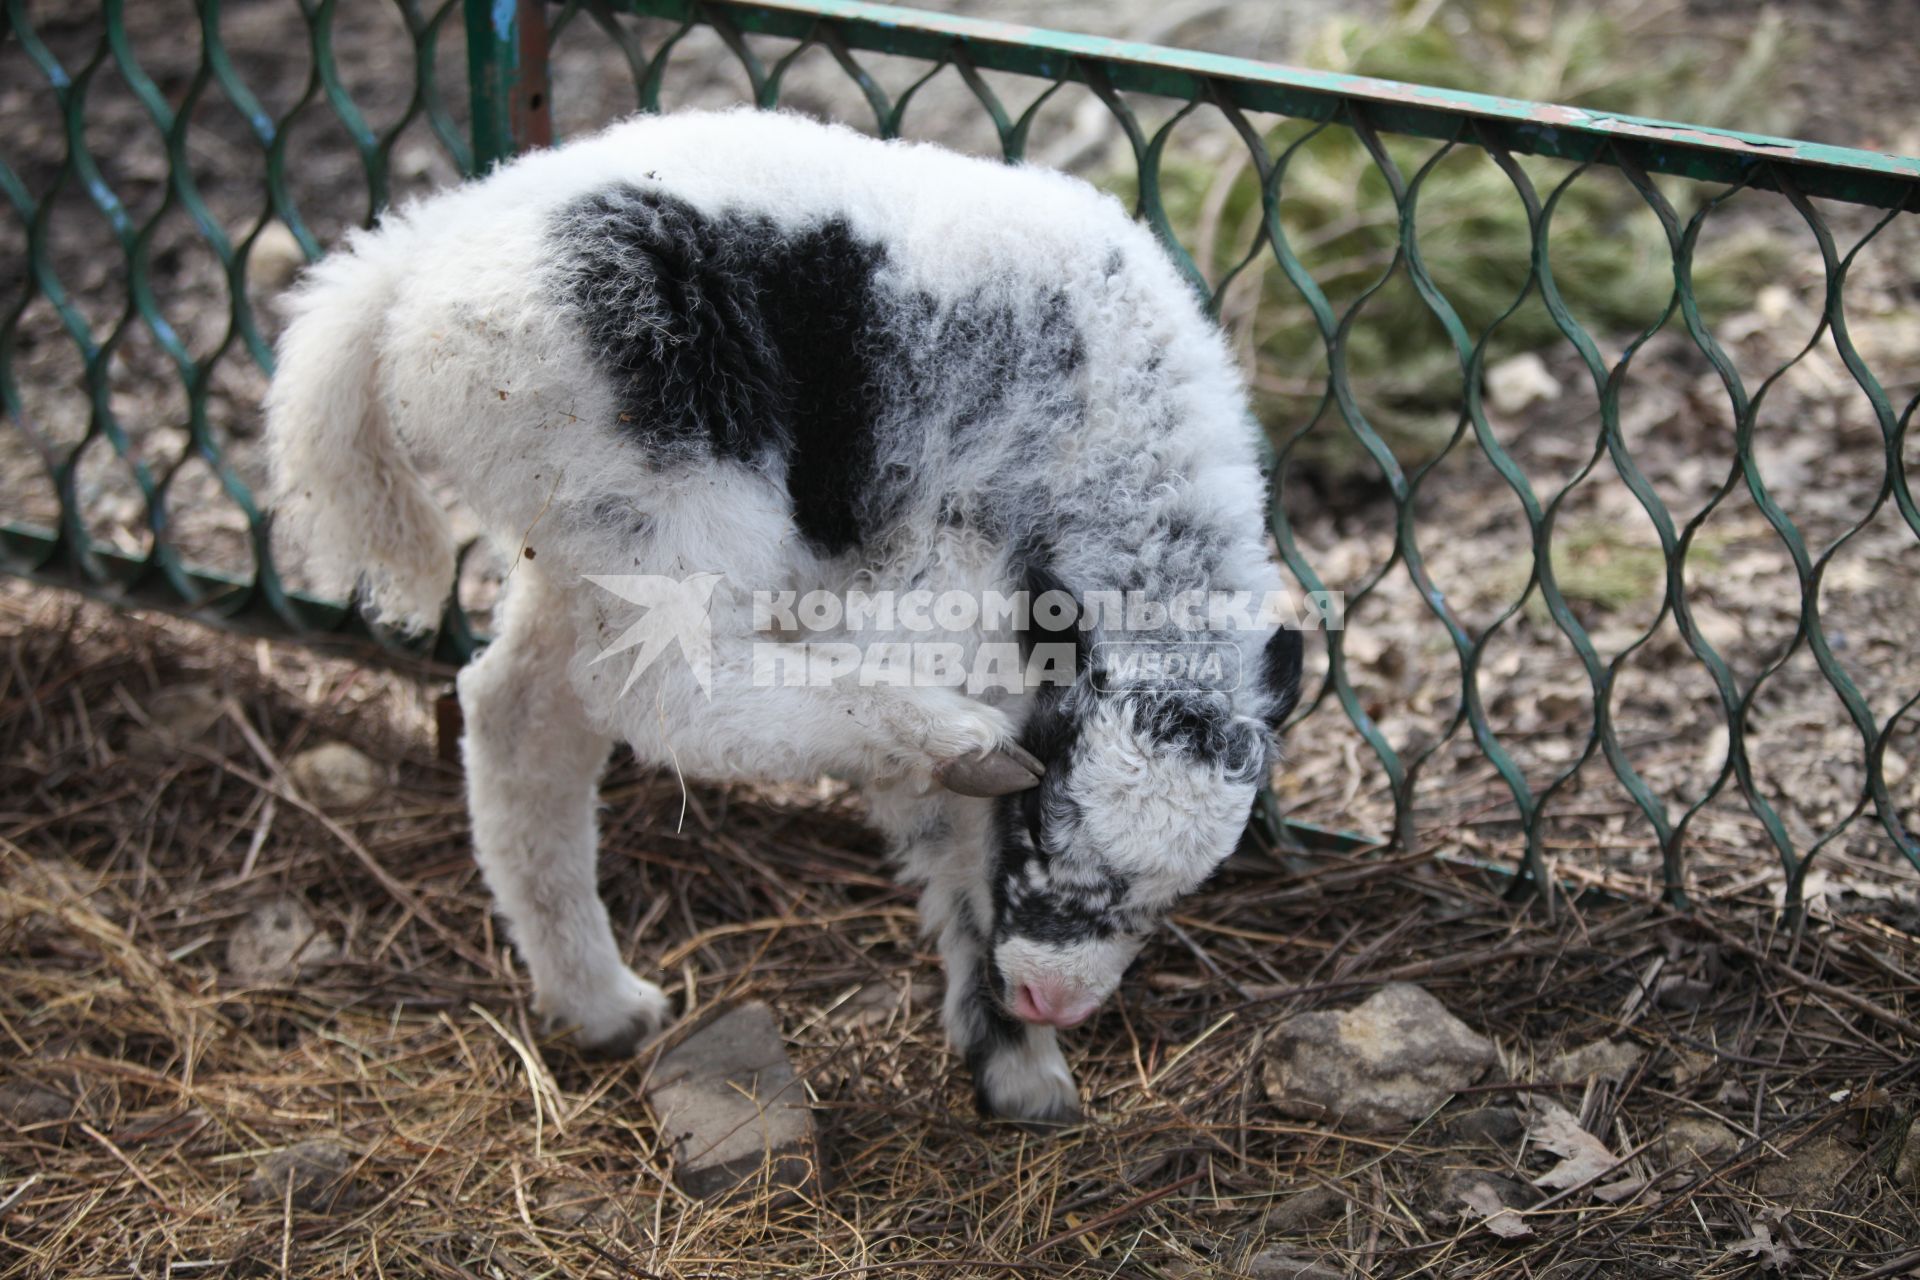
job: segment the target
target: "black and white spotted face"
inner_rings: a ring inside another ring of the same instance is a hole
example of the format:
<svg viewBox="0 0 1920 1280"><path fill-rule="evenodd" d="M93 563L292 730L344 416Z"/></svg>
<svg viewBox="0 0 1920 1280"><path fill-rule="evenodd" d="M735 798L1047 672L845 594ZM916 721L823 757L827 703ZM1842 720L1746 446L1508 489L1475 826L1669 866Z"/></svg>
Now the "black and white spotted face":
<svg viewBox="0 0 1920 1280"><path fill-rule="evenodd" d="M1203 883L1235 848L1272 759L1274 726L1291 710L1300 667L1300 636L1283 631L1269 647L1265 715L1236 714L1227 696L1207 693L1100 692L1084 681L1049 698L1028 724L1026 743L1048 766L1040 787L1001 800L992 879L991 991L1001 1008L1024 1021L1068 1028L1086 1019L1112 992L1147 938L1177 901Z"/></svg>

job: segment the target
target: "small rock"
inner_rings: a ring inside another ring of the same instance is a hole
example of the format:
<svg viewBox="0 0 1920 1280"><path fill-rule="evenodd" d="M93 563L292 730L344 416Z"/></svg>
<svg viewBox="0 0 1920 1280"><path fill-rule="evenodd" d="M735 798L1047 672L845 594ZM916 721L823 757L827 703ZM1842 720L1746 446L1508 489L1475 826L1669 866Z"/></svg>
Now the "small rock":
<svg viewBox="0 0 1920 1280"><path fill-rule="evenodd" d="M1309 1118L1343 1119L1363 1129L1388 1130L1423 1120L1499 1060L1494 1045L1451 1014L1434 997L1417 986L1400 983L1388 985L1354 1009L1300 1014L1274 1028L1263 1075L1267 1093L1285 1114Z"/></svg>
<svg viewBox="0 0 1920 1280"><path fill-rule="evenodd" d="M1333 1221L1344 1214L1346 1198L1333 1188L1317 1185L1288 1196L1269 1210L1265 1224L1267 1233L1277 1235L1297 1235L1306 1234Z"/></svg>
<svg viewBox="0 0 1920 1280"><path fill-rule="evenodd" d="M288 1196L291 1182L291 1201L295 1207L325 1212L350 1206L353 1199L350 1175L355 1158L343 1147L326 1140L308 1140L266 1156L260 1163L257 1172L242 1187L242 1199L254 1202L280 1202Z"/></svg>
<svg viewBox="0 0 1920 1280"><path fill-rule="evenodd" d="M301 900L288 895L261 905L242 921L229 940L226 959L229 972L243 980L261 982L288 982L328 962L338 954L337 943L316 923Z"/></svg>
<svg viewBox="0 0 1920 1280"><path fill-rule="evenodd" d="M1646 1053L1637 1045L1611 1040L1600 1040L1579 1047L1561 1055L1546 1066L1542 1078L1552 1083L1579 1084L1592 1079L1622 1080L1636 1067Z"/></svg>
<svg viewBox="0 0 1920 1280"><path fill-rule="evenodd" d="M154 761L167 760L177 756L183 743L198 743L209 736L222 719L224 707L221 697L208 685L195 683L175 686L158 691L146 699L143 708L150 724L131 727L127 734L124 750L132 758Z"/></svg>
<svg viewBox="0 0 1920 1280"><path fill-rule="evenodd" d="M1247 1274L1258 1280L1345 1280L1346 1270L1330 1266L1316 1259L1285 1251L1268 1249L1256 1254L1247 1264Z"/></svg>
<svg viewBox="0 0 1920 1280"><path fill-rule="evenodd" d="M1511 1146L1518 1143L1524 1133L1525 1122L1520 1110L1512 1107L1490 1106L1474 1109L1452 1117L1446 1122L1445 1131L1457 1141L1499 1147Z"/></svg>
<svg viewBox="0 0 1920 1280"><path fill-rule="evenodd" d="M344 743L330 742L302 751L287 764L288 773L303 794L314 803L329 808L357 809L372 801L383 789L383 781L378 766L358 750Z"/></svg>
<svg viewBox="0 0 1920 1280"><path fill-rule="evenodd" d="M286 287L306 264L305 255L297 239L283 222L275 220L264 226L253 242L246 264L246 277L249 287L267 293L277 293Z"/></svg>
<svg viewBox="0 0 1920 1280"><path fill-rule="evenodd" d="M695 1197L752 1198L764 1185L791 1193L812 1183L818 1163L813 1121L770 1008L754 1001L725 1013L663 1056L653 1070L647 1096L675 1150L675 1177L681 1187Z"/></svg>
<svg viewBox="0 0 1920 1280"><path fill-rule="evenodd" d="M59 1132L76 1120L84 1118L77 1103L63 1093L32 1080L20 1078L0 1082L0 1114L10 1126L18 1130L43 1129Z"/></svg>
<svg viewBox="0 0 1920 1280"><path fill-rule="evenodd" d="M1485 374L1485 386L1488 400L1497 411L1506 415L1519 413L1537 402L1557 400L1563 392L1561 386L1548 370L1539 354L1528 352L1499 361L1488 367Z"/></svg>
<svg viewBox="0 0 1920 1280"><path fill-rule="evenodd" d="M1843 1178L1859 1159L1859 1151L1829 1136L1822 1136L1804 1144L1781 1159L1763 1167L1756 1180L1755 1187L1763 1196L1795 1206L1818 1206L1830 1203L1839 1192Z"/></svg>
<svg viewBox="0 0 1920 1280"><path fill-rule="evenodd" d="M1920 1118L1916 1118L1910 1125L1895 1166L1894 1177L1896 1184L1920 1194Z"/></svg>
<svg viewBox="0 0 1920 1280"><path fill-rule="evenodd" d="M1719 1122L1708 1118L1690 1116L1678 1119L1667 1125L1655 1143L1655 1159L1661 1166L1710 1166L1739 1148L1741 1140L1735 1132Z"/></svg>

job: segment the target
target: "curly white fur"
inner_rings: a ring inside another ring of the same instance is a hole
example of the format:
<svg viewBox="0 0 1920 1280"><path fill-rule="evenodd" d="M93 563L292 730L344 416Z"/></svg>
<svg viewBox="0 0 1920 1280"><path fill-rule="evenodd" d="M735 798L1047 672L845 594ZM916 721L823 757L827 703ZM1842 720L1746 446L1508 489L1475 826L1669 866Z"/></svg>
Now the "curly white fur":
<svg viewBox="0 0 1920 1280"><path fill-rule="evenodd" d="M518 554L495 643L460 679L476 851L549 1015L594 1045L623 1047L658 1028L668 1002L622 960L594 887L594 783L612 740L694 777L807 780L830 771L866 784L949 965L948 1023L991 1110L1030 1119L1071 1114L1074 1091L1050 1029L1011 1021L1018 984L1047 983L1078 998L1106 997L1159 914L1231 851L1298 674L1298 647L1270 633L1216 628L1199 637L1234 649L1247 676L1237 688L1196 696L1147 685L968 695L945 687L770 685L754 671L793 640L754 630L753 591L1005 590L1055 583L1071 592L1277 591L1243 388L1224 345L1148 232L1086 184L773 114L639 118L392 215L313 271L298 295L267 412L277 511L328 586L361 579L373 613L418 630L434 625L451 582L452 540L413 460L447 477L495 540ZM590 576L715 574L710 681L671 660L644 669L598 658L635 612ZM935 769L1018 738L1044 757L1041 789L994 802L925 790ZM1013 635L974 627L937 635L865 634L860 642L945 640L968 652Z"/></svg>

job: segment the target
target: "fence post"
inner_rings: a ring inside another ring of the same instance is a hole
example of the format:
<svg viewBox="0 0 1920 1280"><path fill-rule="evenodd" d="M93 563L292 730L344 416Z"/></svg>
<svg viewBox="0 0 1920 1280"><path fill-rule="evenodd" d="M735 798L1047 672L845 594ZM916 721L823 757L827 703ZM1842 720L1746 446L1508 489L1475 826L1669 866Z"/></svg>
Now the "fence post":
<svg viewBox="0 0 1920 1280"><path fill-rule="evenodd" d="M550 145L552 140L547 52L548 34L544 0L464 0L475 172L480 173L524 150Z"/></svg>

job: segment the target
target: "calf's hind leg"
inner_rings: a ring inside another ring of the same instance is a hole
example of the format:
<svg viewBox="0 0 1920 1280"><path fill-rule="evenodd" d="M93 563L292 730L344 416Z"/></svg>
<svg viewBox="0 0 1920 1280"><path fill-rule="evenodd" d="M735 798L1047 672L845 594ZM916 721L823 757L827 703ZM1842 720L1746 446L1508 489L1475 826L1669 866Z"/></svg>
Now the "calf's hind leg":
<svg viewBox="0 0 1920 1280"><path fill-rule="evenodd" d="M671 1010L661 989L632 972L620 956L596 883L597 783L612 741L592 728L566 674L576 643L564 604L531 567L522 563L507 590L501 632L480 658L462 671L457 683L466 729L463 748L476 859L534 983L536 1008L552 1025L572 1027L577 1043L599 1052L630 1052L663 1025Z"/></svg>

